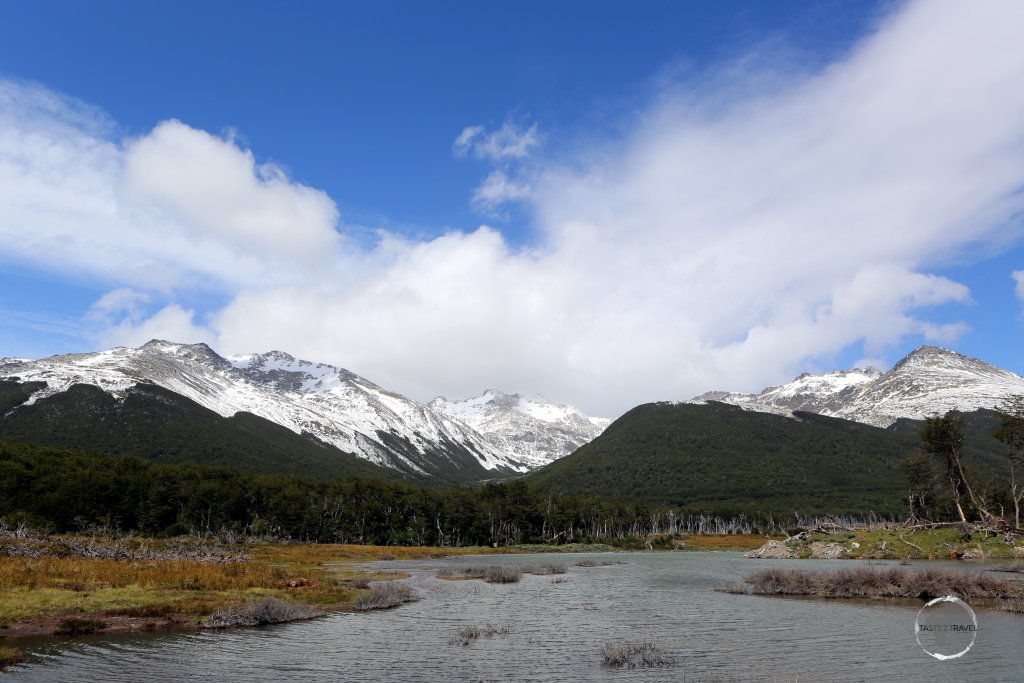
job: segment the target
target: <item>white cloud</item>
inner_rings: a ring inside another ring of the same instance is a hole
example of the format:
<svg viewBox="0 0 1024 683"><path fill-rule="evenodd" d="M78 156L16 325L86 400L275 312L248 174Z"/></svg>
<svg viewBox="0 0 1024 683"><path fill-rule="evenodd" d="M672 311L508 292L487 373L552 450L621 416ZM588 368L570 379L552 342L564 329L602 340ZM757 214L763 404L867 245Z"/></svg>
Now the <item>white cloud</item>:
<svg viewBox="0 0 1024 683"><path fill-rule="evenodd" d="M1017 297L1024 301L1024 270L1019 271L1015 271L1011 274L1016 283L1016 293Z"/></svg>
<svg viewBox="0 0 1024 683"><path fill-rule="evenodd" d="M510 120L506 120L499 129L487 132L484 126L467 126L454 141L453 150L457 156L464 156L471 153L478 158L494 161L521 160L530 155L541 143L541 137L536 123L526 128Z"/></svg>
<svg viewBox="0 0 1024 683"><path fill-rule="evenodd" d="M977 243L1008 244L1024 199L1024 45L1016 30L1024 21L1024 3L929 1L904 5L844 59L815 74L729 72L726 98L712 77L672 86L639 117L628 136L568 158L532 160L530 173L492 175L477 191L496 200L519 198L529 202L538 240L527 248L514 248L492 227L416 243L385 234L376 248L360 251L334 237L336 211L327 198L260 165L236 144L171 121L123 147L101 130L56 113L0 119L0 231L8 256L78 270L138 290L211 281L229 292L230 301L206 319L174 303L147 319L120 321L109 338L207 340L224 353L280 348L311 359L334 362L416 398L469 396L488 386L544 394L611 416L643 401L686 398L713 388L751 390L789 379L811 362L859 343L875 359L907 337L949 342L965 331L963 323L939 323L929 317L930 306L971 301L964 285L928 272L956 260ZM504 165L537 152L537 126L495 131L467 127L454 150ZM297 224L295 246L280 236ZM247 205L262 207L257 218L247 215Z"/></svg>
<svg viewBox="0 0 1024 683"><path fill-rule="evenodd" d="M101 324L107 325L116 320L127 320L133 323L137 322L144 317L146 304L150 302L152 298L149 294L129 288L119 288L105 294L92 304L87 313L87 318Z"/></svg>
<svg viewBox="0 0 1024 683"><path fill-rule="evenodd" d="M123 143L113 138L111 124L83 104L36 86L0 80L0 238L3 242L2 259L34 264L58 272L96 278L102 282L168 291L181 287L217 285L229 289L247 285L288 281L334 262L340 240L335 229L338 217L335 205L323 192L291 182L274 166L256 164L249 150L172 120L161 124L148 134Z"/></svg>
<svg viewBox="0 0 1024 683"><path fill-rule="evenodd" d="M192 343L215 343L216 337L209 329L194 322L195 312L176 304L169 304L144 320L137 320L127 316L118 322L112 322L103 328L96 338L104 349L117 346L139 346L153 339L159 339Z"/></svg>
<svg viewBox="0 0 1024 683"><path fill-rule="evenodd" d="M484 212L492 212L506 202L526 199L530 194L530 189L528 185L511 179L501 170L496 170L491 172L474 192L472 202L475 209Z"/></svg>

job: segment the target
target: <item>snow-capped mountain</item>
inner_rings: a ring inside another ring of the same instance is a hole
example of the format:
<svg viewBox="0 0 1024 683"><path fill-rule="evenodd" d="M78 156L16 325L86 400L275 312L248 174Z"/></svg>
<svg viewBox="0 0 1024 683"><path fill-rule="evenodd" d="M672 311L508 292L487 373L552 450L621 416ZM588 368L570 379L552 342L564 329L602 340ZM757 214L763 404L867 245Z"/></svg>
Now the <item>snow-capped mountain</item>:
<svg viewBox="0 0 1024 683"><path fill-rule="evenodd" d="M885 374L873 368L847 370L816 375L804 374L784 386L768 388L758 394L740 394L724 392L709 392L695 398L695 402L714 400L735 404L750 410L787 414L797 409L856 421L885 428L900 418L922 419L932 414L943 414L951 410L971 411L983 408L994 408L1007 396L1024 393L1024 378L981 360L932 346L923 346L910 353Z"/></svg>
<svg viewBox="0 0 1024 683"><path fill-rule="evenodd" d="M138 348L121 347L94 353L60 355L39 360L5 359L0 366L0 377L46 382L47 386L34 394L28 403L68 389L73 384L91 384L117 396L138 383L152 383L184 396L226 417L241 411L252 413L300 433L309 433L327 443L381 465L420 474L477 464L487 470L524 472L529 468L523 463L501 451L466 425L440 412L389 391L353 373L337 367L300 360L280 351L223 358L204 344L179 344L154 340Z"/></svg>
<svg viewBox="0 0 1024 683"><path fill-rule="evenodd" d="M568 454L595 438L612 422L608 419L588 416L573 406L552 403L538 395L524 397L518 394L508 394L488 389L481 396L460 401L450 401L443 397L435 398L428 406L470 426L487 438L497 448L532 467L540 467Z"/></svg>

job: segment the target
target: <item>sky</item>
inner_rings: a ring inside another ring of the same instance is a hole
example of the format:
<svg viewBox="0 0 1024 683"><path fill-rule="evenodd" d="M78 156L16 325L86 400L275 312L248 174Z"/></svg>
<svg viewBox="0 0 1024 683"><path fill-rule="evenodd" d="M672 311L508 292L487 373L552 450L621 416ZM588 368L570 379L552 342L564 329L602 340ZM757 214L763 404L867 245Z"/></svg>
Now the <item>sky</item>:
<svg viewBox="0 0 1024 683"><path fill-rule="evenodd" d="M488 388L543 396L612 418L642 402L687 399L709 390L755 391L809 373L871 364L884 370L920 344L937 344L1024 374L1024 40L1024 4L1015 0L896 2L516 2L97 2L3 2L0 46L0 356L34 358L163 340L207 343L223 355L278 349L309 360L336 364L417 400L473 397Z"/></svg>

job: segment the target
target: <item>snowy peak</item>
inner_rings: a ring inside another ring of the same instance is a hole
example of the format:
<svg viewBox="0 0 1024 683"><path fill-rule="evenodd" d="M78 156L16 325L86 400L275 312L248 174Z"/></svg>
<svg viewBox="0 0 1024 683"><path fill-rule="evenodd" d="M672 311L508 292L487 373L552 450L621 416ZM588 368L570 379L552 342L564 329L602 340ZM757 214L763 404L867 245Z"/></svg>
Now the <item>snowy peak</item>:
<svg viewBox="0 0 1024 683"><path fill-rule="evenodd" d="M287 353L280 351L271 351L263 354L246 354L229 357L232 366L252 381L283 391L302 393L312 393L328 391L343 385L354 383L361 378L347 370L330 365L297 359ZM366 384L371 384L365 380L361 380Z"/></svg>
<svg viewBox="0 0 1024 683"><path fill-rule="evenodd" d="M24 381L41 381L48 385L33 395L29 402L64 391L74 384L90 384L119 397L138 383L152 383L186 397L226 417L245 410L299 433L307 433L346 452L353 453L374 463L417 474L433 474L475 470L497 472L523 472L527 466L502 452L465 424L385 389L346 370L337 367L300 360L280 351L223 358L205 344L179 344L155 339L138 348L119 347L94 353L61 355L34 361L13 361L0 366L0 377L17 377Z"/></svg>
<svg viewBox="0 0 1024 683"><path fill-rule="evenodd" d="M750 410L787 414L795 410L814 412L885 427L902 418L921 419L933 414L943 414L951 410L973 411L982 408L993 408L1009 395L1024 394L1024 378L981 360L933 346L922 346L909 354L885 374L873 368L838 371L819 375L803 374L789 384L766 389L758 394L739 394L724 392L709 392L698 397L694 401L716 400L735 404Z"/></svg>
<svg viewBox="0 0 1024 683"><path fill-rule="evenodd" d="M440 396L429 403L430 407L468 425L481 434L498 448L535 467L541 466L570 453L599 435L611 421L607 419L587 416L575 407L551 402L538 395L526 397L488 389L480 396L460 401L450 401Z"/></svg>
<svg viewBox="0 0 1024 683"><path fill-rule="evenodd" d="M899 418L920 419L932 414L943 414L951 410L971 411L979 409L996 407L1004 398L1014 394L1024 394L1024 378L981 360L936 347L926 346L914 351L848 401L832 414L878 426L887 426Z"/></svg>

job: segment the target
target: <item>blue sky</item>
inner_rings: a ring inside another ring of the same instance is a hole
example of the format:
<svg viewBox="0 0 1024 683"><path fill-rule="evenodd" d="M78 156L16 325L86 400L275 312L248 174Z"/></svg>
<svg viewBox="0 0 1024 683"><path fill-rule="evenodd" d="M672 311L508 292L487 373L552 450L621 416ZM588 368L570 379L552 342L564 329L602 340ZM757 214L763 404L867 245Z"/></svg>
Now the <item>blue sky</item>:
<svg viewBox="0 0 1024 683"><path fill-rule="evenodd" d="M921 343L937 343L1024 373L1022 300L1011 274L1024 270L1021 242L1023 104L1005 85L1022 82L1021 49L1002 29L1020 10L1011 2L976 11L952 3L740 2L707 3L269 3L8 2L0 28L0 173L9 194L0 189L0 355L33 357L145 341L149 335L208 342L223 353L283 348L297 355L339 364L416 398L461 398L489 388L544 394L598 413L614 414L642 401L685 398L712 388L754 390L797 374L867 362L887 366Z"/></svg>

